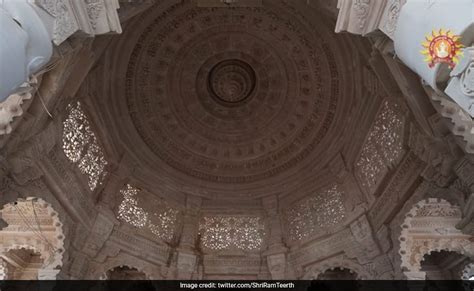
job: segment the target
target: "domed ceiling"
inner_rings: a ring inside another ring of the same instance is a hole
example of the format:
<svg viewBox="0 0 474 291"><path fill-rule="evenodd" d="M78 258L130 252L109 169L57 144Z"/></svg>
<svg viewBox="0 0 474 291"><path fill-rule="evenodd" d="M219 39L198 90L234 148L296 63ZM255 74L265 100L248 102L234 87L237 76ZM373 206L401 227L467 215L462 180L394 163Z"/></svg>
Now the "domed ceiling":
<svg viewBox="0 0 474 291"><path fill-rule="evenodd" d="M324 176L324 167L351 140L361 109L359 104L361 95L359 58L350 37L337 35L333 32L334 23L325 16L320 9L307 5L305 1L264 1L261 7L224 8L198 7L194 1L162 1L127 25L124 34L118 37L106 54L111 67L103 70L103 77L111 79L110 86L101 93L114 99L103 109L117 127L114 137L133 160L135 177L164 191L174 191L212 197L227 195L231 197L257 197L288 192L302 185L318 184L316 176Z"/></svg>

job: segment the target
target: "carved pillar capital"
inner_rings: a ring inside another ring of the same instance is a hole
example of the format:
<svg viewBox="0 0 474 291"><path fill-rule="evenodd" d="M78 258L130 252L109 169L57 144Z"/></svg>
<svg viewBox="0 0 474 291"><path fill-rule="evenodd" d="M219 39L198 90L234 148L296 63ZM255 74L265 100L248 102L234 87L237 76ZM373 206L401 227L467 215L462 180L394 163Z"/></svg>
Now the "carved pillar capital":
<svg viewBox="0 0 474 291"><path fill-rule="evenodd" d="M287 258L285 253L282 253L278 254L268 255L267 258L268 269L271 274L273 280L281 280L286 278L286 274Z"/></svg>

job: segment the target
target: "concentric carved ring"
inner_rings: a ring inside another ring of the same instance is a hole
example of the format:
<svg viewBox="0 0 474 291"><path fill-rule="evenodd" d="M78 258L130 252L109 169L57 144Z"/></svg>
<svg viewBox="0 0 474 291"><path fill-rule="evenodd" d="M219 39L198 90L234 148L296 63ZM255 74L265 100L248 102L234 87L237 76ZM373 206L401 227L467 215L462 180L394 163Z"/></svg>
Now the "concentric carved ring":
<svg viewBox="0 0 474 291"><path fill-rule="evenodd" d="M127 70L125 92L131 118L138 133L156 156L169 166L190 177L205 181L234 184L252 183L275 176L306 163L309 156L319 155L322 149L319 145L326 141L340 106L340 75L334 53L334 43L314 25L295 8L283 1L270 1L264 8L252 9L202 9L186 1L166 8L158 7L144 15L143 31L130 57Z"/></svg>
<svg viewBox="0 0 474 291"><path fill-rule="evenodd" d="M246 100L251 94L255 88L256 78L255 73L251 66L245 62L235 59L223 61L215 65L210 72L209 77L209 89L212 96L225 103L236 104Z"/></svg>

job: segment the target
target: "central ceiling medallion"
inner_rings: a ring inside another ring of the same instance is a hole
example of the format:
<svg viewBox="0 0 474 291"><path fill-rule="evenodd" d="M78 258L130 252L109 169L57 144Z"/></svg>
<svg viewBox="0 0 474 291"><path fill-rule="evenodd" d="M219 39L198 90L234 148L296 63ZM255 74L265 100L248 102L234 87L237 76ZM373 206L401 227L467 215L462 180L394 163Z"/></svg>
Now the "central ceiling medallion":
<svg viewBox="0 0 474 291"><path fill-rule="evenodd" d="M247 100L254 90L256 82L256 76L254 71L248 63L237 59L229 59L221 62L215 65L210 71L208 80L209 86L209 90L212 96L225 105L235 105Z"/></svg>

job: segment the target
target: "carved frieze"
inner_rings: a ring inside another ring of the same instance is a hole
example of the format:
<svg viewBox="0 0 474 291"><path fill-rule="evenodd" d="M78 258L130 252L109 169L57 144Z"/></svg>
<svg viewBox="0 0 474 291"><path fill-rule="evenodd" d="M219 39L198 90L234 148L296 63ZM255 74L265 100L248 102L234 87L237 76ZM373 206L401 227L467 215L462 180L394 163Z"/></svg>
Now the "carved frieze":
<svg viewBox="0 0 474 291"><path fill-rule="evenodd" d="M474 240L471 236L463 234L455 226L461 218L461 211L458 206L454 206L444 200L430 198L415 204L407 215L402 226L402 231L400 237L400 253L402 260L402 266L409 272L419 272L424 255L437 251L445 250L458 252L470 257L474 256Z"/></svg>
<svg viewBox="0 0 474 291"><path fill-rule="evenodd" d="M80 30L90 35L102 34L109 32L116 32L120 33L121 29L117 11L119 7L118 0L80 0L76 1L64 0L35 0L33 2L43 9L54 18L54 24L52 34L53 43L59 45L76 32Z"/></svg>
<svg viewBox="0 0 474 291"><path fill-rule="evenodd" d="M204 266L206 266L205 273L208 274L259 274L261 267L261 260L260 256L225 257L211 256L204 256L203 261Z"/></svg>
<svg viewBox="0 0 474 291"><path fill-rule="evenodd" d="M170 251L170 247L166 245L157 243L153 241L140 236L136 235L130 227L125 227L115 227L107 243L108 244L117 245L120 249L125 250L132 255L139 256L149 261L154 262L161 265L166 264L169 256Z"/></svg>
<svg viewBox="0 0 474 291"><path fill-rule="evenodd" d="M392 39L394 39L394 36L397 25L399 15L401 11L402 7L406 2L406 0L388 0L379 26L380 30L384 32L388 36Z"/></svg>
<svg viewBox="0 0 474 291"><path fill-rule="evenodd" d="M378 229L393 212L397 210L397 205L403 202L406 197L408 191L419 178L419 174L420 174L425 165L414 153L410 151L401 163L396 172L392 177L390 181L376 201L369 212L369 220L372 222L374 229Z"/></svg>
<svg viewBox="0 0 474 291"><path fill-rule="evenodd" d="M289 255L289 259L292 265L297 266L304 266L314 262L342 251L349 245L349 247L352 243L352 236L351 232L347 227L345 229L333 235L328 238L316 241L311 244L301 247L297 249L292 249Z"/></svg>

